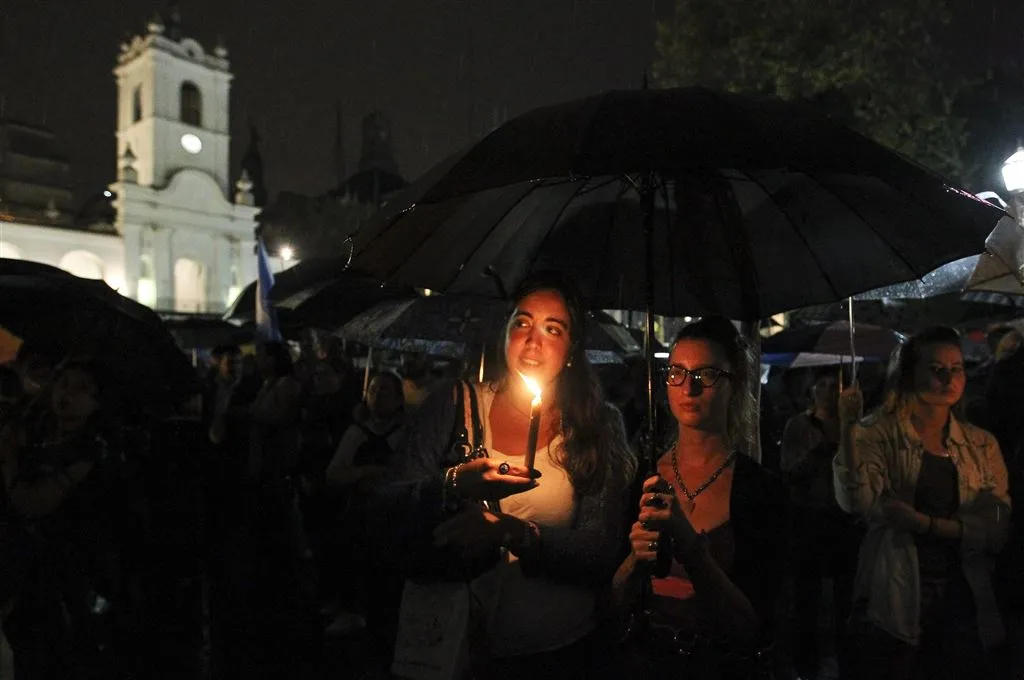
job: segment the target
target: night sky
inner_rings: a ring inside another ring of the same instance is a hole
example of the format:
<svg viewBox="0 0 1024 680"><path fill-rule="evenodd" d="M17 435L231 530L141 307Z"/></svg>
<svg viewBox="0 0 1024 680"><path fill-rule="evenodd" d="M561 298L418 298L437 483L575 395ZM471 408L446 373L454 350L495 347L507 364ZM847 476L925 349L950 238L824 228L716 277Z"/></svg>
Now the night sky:
<svg viewBox="0 0 1024 680"><path fill-rule="evenodd" d="M375 108L392 118L395 153L403 174L410 178L482 134L499 111L511 117L534 107L607 89L637 87L654 54L654 20L671 13L674 0L303 0L252 2L235 0L180 1L184 31L211 50L218 35L223 36L235 76L232 91L232 164L235 170L248 142L248 121L253 120L262 136L267 185L272 194L287 189L315 195L336 185L333 147L336 103L341 103L347 165L351 173L358 160L360 119ZM4 0L0 13L7 12L0 27L0 90L7 116L48 125L56 131L71 158L78 199L101 189L114 175L115 84L112 72L122 38L143 32L149 18L166 3L151 0ZM1011 6L1024 6L1019 0L985 0L974 4L979 29L965 34L983 42L973 57L1024 50L1021 17L1009 17Z"/></svg>

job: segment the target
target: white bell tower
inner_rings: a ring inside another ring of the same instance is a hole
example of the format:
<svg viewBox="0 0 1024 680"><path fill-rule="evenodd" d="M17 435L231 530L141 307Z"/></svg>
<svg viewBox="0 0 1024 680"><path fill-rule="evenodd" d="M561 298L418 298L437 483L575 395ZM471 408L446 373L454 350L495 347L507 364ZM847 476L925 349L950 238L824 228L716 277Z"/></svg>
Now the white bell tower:
<svg viewBox="0 0 1024 680"><path fill-rule="evenodd" d="M168 35L164 23L158 18L148 24L148 34L122 45L115 72L118 89L117 130L119 159L129 146L136 158L135 166L140 186L164 187L177 169L188 168L200 169L213 177L226 195L229 191L229 95L231 76L226 50L220 45L209 55L196 40Z"/></svg>
<svg viewBox="0 0 1024 680"><path fill-rule="evenodd" d="M195 40L183 35L176 11L166 23L158 17L149 23L146 34L123 44L114 73L117 79L117 181L108 187L115 194L116 226L125 241L125 293L158 310L211 314L223 311L240 285L255 278L254 236L256 208L246 194L247 178L233 186L229 162L230 129L229 90L232 77L225 47L218 45L210 54Z"/></svg>

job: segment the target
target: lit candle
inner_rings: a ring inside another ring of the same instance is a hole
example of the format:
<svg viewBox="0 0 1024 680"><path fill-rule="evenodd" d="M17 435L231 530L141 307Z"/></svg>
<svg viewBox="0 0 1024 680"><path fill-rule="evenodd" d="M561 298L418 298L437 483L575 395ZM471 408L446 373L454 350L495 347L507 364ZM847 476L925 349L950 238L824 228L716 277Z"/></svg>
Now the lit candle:
<svg viewBox="0 0 1024 680"><path fill-rule="evenodd" d="M536 451L539 431L540 411L542 391L539 384L533 379L527 376L520 374L527 388L532 392L534 396L531 402L530 420L525 465L530 471L534 470Z"/></svg>

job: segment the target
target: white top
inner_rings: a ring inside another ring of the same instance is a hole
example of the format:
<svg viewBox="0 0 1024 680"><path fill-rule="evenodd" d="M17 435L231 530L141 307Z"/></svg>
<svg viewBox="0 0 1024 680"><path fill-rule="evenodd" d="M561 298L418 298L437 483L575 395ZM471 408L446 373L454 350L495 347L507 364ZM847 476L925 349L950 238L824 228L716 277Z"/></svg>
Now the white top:
<svg viewBox="0 0 1024 680"><path fill-rule="evenodd" d="M488 634L491 654L498 658L537 653L561 648L578 641L594 629L596 598L592 590L584 586L553 582L543 577L529 578L523 575L517 557L504 550L502 562L473 582L472 589L490 615ZM502 512L524 520L534 521L542 527L567 527L572 525L577 511L575 494L567 473L553 462L561 446L560 434L545 448L537 451L535 466L542 474L538 487L502 500L500 504ZM492 459L522 464L523 455L510 456L493 449L488 426L494 392L489 389L478 389L481 399L481 415L485 433L485 444ZM523 450L525 454L526 442L524 436Z"/></svg>

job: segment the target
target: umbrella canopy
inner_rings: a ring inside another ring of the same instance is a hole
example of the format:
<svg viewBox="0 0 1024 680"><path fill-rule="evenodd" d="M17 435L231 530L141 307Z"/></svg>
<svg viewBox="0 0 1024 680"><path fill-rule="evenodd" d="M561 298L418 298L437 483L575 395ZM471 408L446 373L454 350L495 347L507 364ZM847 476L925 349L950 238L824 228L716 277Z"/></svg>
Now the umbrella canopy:
<svg viewBox="0 0 1024 680"><path fill-rule="evenodd" d="M653 312L675 316L720 313L736 319L755 319L795 308L842 299L865 290L920 277L947 262L976 253L1003 212L877 144L801 106L776 99L690 89L614 92L530 112L497 129L481 142L445 161L396 198L356 235L352 265L394 283L501 297L532 269L555 268L572 273L596 308L646 309L648 275L653 278ZM649 242L644 235L644 217L653 217ZM647 244L654 250L648 267Z"/></svg>
<svg viewBox="0 0 1024 680"><path fill-rule="evenodd" d="M1003 218L986 240L985 252L980 255L976 266L967 284L968 289L976 291L985 291L1017 295L1024 295L1024 227L1013 219Z"/></svg>
<svg viewBox="0 0 1024 680"><path fill-rule="evenodd" d="M79 278L59 269L38 263L18 260L0 259L0 325L23 340L59 347L69 355L88 356L97 362L115 398L173 405L200 390L199 377L157 314L145 306L122 296L101 281Z"/></svg>
<svg viewBox="0 0 1024 680"><path fill-rule="evenodd" d="M332 329L339 327L357 314L379 302L414 298L417 294L411 287L384 285L378 280L346 270L347 258L314 258L302 262L276 275L270 295L271 301L278 310L278 320L283 330L304 327ZM227 321L253 321L256 296L256 285L254 281L244 289L224 316Z"/></svg>
<svg viewBox="0 0 1024 680"><path fill-rule="evenodd" d="M198 316L165 317L164 322L178 346L184 350L208 349L223 345L239 345L250 344L253 340L254 334L251 329L243 328L222 319Z"/></svg>
<svg viewBox="0 0 1024 680"><path fill-rule="evenodd" d="M986 239L984 252L959 259L941 266L919 278L874 289L854 296L855 300L881 300L886 299L913 300L958 293L964 291L989 292L1013 295L1024 295L1024 291L1019 272L1024 270L1024 231L1011 217L1003 216ZM1020 265L1016 264L1016 258L1020 258Z"/></svg>
<svg viewBox="0 0 1024 680"><path fill-rule="evenodd" d="M839 364L850 361L850 327L847 321L790 328L762 340L762 364L802 366ZM855 324L857 360L866 361L883 361L888 359L893 351L904 339L898 332L867 324Z"/></svg>
<svg viewBox="0 0 1024 680"><path fill-rule="evenodd" d="M899 330L904 333L913 333L935 325L945 325L968 328L984 327L991 322L1016 318L1024 313L1024 298L992 293L954 293L919 299L854 300L854 317L860 322ZM789 315L791 320L798 323L826 323L847 317L846 306L838 304L815 306L792 311Z"/></svg>
<svg viewBox="0 0 1024 680"><path fill-rule="evenodd" d="M509 312L507 303L477 297L450 295L437 295L401 301L382 302L351 320L337 331L338 336L376 347L449 356L464 356L471 348L502 343ZM604 312L593 312L587 324L586 347L591 358L603 363L611 362L610 353L621 358L640 354L640 347L624 328Z"/></svg>

